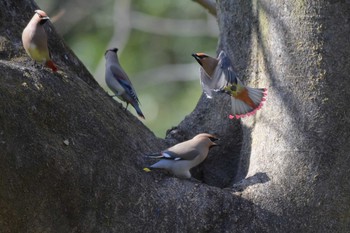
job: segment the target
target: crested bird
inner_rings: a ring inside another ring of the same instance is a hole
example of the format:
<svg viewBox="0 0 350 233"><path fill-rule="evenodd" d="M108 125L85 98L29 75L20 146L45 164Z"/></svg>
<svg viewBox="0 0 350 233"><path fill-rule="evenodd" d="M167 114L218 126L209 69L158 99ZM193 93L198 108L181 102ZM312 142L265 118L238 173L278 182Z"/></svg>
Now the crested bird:
<svg viewBox="0 0 350 233"><path fill-rule="evenodd" d="M238 119L247 116L253 115L262 107L263 103L266 99L267 92L267 88L254 88L246 86L239 80L233 69L231 61L224 51L221 51L216 59L204 53L197 53L191 54L201 66L201 75L200 79L202 88L208 98L212 98L213 92L222 92L231 96L231 112L230 119L236 118Z"/></svg>
<svg viewBox="0 0 350 233"><path fill-rule="evenodd" d="M118 48L111 48L113 49L108 49L105 53L106 64L105 79L107 85L113 92L116 96L127 104L126 109L130 103L134 108L139 116L144 119L145 118L139 106L139 100L131 82L127 75L120 65L119 60L117 54Z"/></svg>
<svg viewBox="0 0 350 233"><path fill-rule="evenodd" d="M35 14L24 29L22 33L22 40L23 46L28 55L35 61L41 63L50 68L53 72L57 72L57 67L51 59L47 41L47 35L43 25L50 19L45 12L41 10L35 10Z"/></svg>
<svg viewBox="0 0 350 233"><path fill-rule="evenodd" d="M144 168L145 171L149 171L151 169L164 169L170 172L174 175L180 178L191 178L190 169L198 165L204 161L207 157L209 150L215 146L219 146L214 142L219 139L215 135L204 133L202 133L197 135L191 139L180 143L173 146L159 153L152 154L147 156L151 158L161 159L156 163L147 168Z"/></svg>

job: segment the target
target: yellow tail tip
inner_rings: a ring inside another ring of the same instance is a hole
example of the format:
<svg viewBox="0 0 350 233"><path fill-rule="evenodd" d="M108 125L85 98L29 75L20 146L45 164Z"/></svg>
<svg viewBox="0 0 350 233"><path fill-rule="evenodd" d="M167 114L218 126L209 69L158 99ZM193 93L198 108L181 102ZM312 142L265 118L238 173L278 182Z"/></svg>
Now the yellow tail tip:
<svg viewBox="0 0 350 233"><path fill-rule="evenodd" d="M148 168L144 168L142 169L146 172L150 172L152 171Z"/></svg>

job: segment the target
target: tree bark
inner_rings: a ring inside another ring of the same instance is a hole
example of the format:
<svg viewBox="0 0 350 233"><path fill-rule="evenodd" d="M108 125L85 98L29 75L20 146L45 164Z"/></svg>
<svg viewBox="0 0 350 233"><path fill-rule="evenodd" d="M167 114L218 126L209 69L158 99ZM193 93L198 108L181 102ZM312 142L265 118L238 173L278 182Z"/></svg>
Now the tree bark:
<svg viewBox="0 0 350 233"><path fill-rule="evenodd" d="M1 232L279 232L346 232L350 230L350 185L349 181L350 121L346 100L350 98L350 84L346 78L350 70L349 20L350 10L346 0L333 3L325 1L245 1L217 1L218 21L221 33L219 46L230 54L238 74L252 86L269 87L268 102L256 116L238 121L229 121L229 96L218 96L211 100L202 97L194 111L177 127L169 130L166 140L159 139L138 120L107 95L57 34L50 24L46 28L49 33L49 46L54 60L61 70L54 75L50 70L35 67L23 49L20 34L37 7L32 1L16 0L2 0L0 4L0 223ZM150 162L142 154L158 151L201 132L216 133L221 138L222 147L213 149L209 159L192 172L202 183L179 179L160 172L144 173L142 168Z"/></svg>
<svg viewBox="0 0 350 233"><path fill-rule="evenodd" d="M263 209L278 216L275 229L279 231L324 232L346 232L350 230L350 213L349 209L350 197L350 185L348 176L350 161L350 113L345 104L350 97L350 83L347 79L350 69L350 46L348 42L350 29L350 4L345 1L332 2L319 0L315 1L241 1L220 1L218 13L221 36L221 43L232 55L236 67L251 85L268 86L269 90L267 105L258 113L256 118L243 119L243 141L240 170L248 167L248 176L264 171L269 176L269 182L246 189L242 194L243 198L251 201ZM264 215L257 213L256 218L263 219Z"/></svg>

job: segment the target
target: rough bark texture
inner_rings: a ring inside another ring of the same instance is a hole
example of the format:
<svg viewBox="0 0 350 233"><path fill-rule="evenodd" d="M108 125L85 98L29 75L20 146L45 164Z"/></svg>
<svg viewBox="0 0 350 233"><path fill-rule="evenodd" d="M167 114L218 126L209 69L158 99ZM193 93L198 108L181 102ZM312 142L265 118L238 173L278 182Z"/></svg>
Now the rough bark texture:
<svg viewBox="0 0 350 233"><path fill-rule="evenodd" d="M220 45L230 54L238 73L251 85L270 88L268 102L256 117L242 120L242 124L227 120L229 99L224 96L211 100L202 97L194 111L176 128L169 131L166 140L157 139L140 121L124 110L102 90L71 51L67 48L51 26L47 26L53 59L59 65L60 73L52 74L49 70L35 68L21 46L21 32L37 7L30 1L18 0L1 0L0 6L0 232L283 232L348 232L350 228L349 140L350 130L350 114L346 105L350 95L350 84L347 79L350 70L349 19L349 2L310 1L218 1L218 20L221 32ZM175 178L159 172L143 173L142 168L149 162L141 154L160 150L171 144L190 138L198 132L216 133L221 139L222 147L213 149L210 158L193 173L206 184ZM239 181L232 188L222 189L217 187L226 187L234 181Z"/></svg>
<svg viewBox="0 0 350 233"><path fill-rule="evenodd" d="M350 161L350 113L346 103L350 96L350 84L348 77L350 70L350 47L349 43L350 23L350 1L264 1L243 1L220 1L218 13L222 44L231 54L238 70L247 76L251 85L268 86L269 92L267 104L257 117L243 120L243 140L240 169L246 169L249 165L248 176L264 171L271 180L263 184L250 187L241 194L243 198L250 200L263 209L279 217L268 220L272 226L265 230L271 231L306 232L348 232L350 228L350 185L348 176ZM255 219L267 219L264 215L256 211ZM253 229L258 229L261 227L252 220Z"/></svg>

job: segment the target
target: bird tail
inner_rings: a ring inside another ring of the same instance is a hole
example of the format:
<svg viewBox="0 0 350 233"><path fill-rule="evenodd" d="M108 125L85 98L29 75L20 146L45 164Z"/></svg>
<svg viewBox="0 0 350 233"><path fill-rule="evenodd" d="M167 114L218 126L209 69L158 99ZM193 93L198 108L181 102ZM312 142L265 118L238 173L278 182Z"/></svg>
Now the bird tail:
<svg viewBox="0 0 350 233"><path fill-rule="evenodd" d="M52 69L53 72L57 72L57 70L58 70L56 66L53 62L52 60L48 60L46 63L46 66Z"/></svg>
<svg viewBox="0 0 350 233"><path fill-rule="evenodd" d="M257 88L245 87L242 91L238 93L235 97L231 96L231 111L232 115L229 116L230 120L236 118L237 119L253 115L263 106L263 102L266 100L267 90L266 88Z"/></svg>
<svg viewBox="0 0 350 233"><path fill-rule="evenodd" d="M146 168L143 168L143 171L147 172L151 172L152 168L148 167L144 167Z"/></svg>
<svg viewBox="0 0 350 233"><path fill-rule="evenodd" d="M139 104L132 104L132 105L136 111L139 117L141 117L142 119L146 119L145 118L139 106L137 105Z"/></svg>

